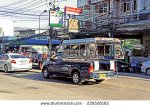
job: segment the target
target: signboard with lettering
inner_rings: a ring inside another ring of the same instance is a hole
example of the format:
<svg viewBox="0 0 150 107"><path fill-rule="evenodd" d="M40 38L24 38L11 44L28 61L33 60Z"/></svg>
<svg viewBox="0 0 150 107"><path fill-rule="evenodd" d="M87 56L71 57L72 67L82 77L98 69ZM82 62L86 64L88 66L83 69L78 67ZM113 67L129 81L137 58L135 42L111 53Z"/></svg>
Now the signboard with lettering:
<svg viewBox="0 0 150 107"><path fill-rule="evenodd" d="M71 32L78 32L79 30L79 21L76 19L69 19L69 24L68 31Z"/></svg>
<svg viewBox="0 0 150 107"><path fill-rule="evenodd" d="M65 8L65 12L66 14L79 15L82 13L82 9L79 8L69 7L66 6Z"/></svg>
<svg viewBox="0 0 150 107"><path fill-rule="evenodd" d="M50 26L53 27L63 27L63 12L59 11L50 11Z"/></svg>

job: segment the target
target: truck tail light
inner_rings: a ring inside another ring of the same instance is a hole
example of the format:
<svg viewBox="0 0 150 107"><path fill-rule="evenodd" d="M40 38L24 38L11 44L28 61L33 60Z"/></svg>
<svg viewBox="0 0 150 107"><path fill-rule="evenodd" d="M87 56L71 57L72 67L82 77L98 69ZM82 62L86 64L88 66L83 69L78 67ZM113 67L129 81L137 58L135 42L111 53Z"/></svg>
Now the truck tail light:
<svg viewBox="0 0 150 107"><path fill-rule="evenodd" d="M32 63L32 60L30 58L29 63Z"/></svg>
<svg viewBox="0 0 150 107"><path fill-rule="evenodd" d="M114 63L114 72L116 72L116 63Z"/></svg>
<svg viewBox="0 0 150 107"><path fill-rule="evenodd" d="M16 61L15 60L11 60L11 63L16 64Z"/></svg>
<svg viewBox="0 0 150 107"><path fill-rule="evenodd" d="M88 69L88 72L91 73L94 71L94 68L92 64L91 63Z"/></svg>

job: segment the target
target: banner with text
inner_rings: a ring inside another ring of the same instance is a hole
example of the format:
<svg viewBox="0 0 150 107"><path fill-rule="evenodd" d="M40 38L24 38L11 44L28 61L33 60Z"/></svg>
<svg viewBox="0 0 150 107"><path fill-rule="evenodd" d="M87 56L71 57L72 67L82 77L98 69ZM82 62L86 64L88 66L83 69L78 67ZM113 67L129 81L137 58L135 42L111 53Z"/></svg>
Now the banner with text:
<svg viewBox="0 0 150 107"><path fill-rule="evenodd" d="M82 9L79 8L69 7L66 6L65 8L65 12L66 14L79 15L82 13Z"/></svg>

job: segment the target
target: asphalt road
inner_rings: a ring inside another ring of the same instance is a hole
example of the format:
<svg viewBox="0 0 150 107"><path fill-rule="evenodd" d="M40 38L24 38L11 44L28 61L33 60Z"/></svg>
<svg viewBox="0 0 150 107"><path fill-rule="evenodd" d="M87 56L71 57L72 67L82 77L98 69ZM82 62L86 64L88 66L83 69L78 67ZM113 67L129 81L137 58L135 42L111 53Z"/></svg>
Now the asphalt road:
<svg viewBox="0 0 150 107"><path fill-rule="evenodd" d="M0 99L3 100L104 100L150 100L150 76L144 75L146 74L125 73L119 73L118 78L117 76L113 79L106 80L102 82L99 84L97 84L93 82L87 84L77 85L72 84L71 79L61 78L48 79L44 79L40 70L34 69L28 72L22 72L6 73L0 72Z"/></svg>

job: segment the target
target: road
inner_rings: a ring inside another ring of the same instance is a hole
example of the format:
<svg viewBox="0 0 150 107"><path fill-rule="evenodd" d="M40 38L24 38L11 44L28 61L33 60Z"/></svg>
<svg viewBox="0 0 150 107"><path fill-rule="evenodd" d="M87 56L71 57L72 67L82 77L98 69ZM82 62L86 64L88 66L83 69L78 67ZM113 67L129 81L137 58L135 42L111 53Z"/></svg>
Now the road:
<svg viewBox="0 0 150 107"><path fill-rule="evenodd" d="M117 76L113 79L106 80L100 83L101 84L96 84L92 82L87 84L77 85L72 84L71 80L69 79L61 78L49 79L45 79L42 77L42 73L38 70L34 69L28 72L20 72L8 73L0 72L0 100L150 100L150 76L144 75L146 74L123 73L119 73L119 74L118 78Z"/></svg>

